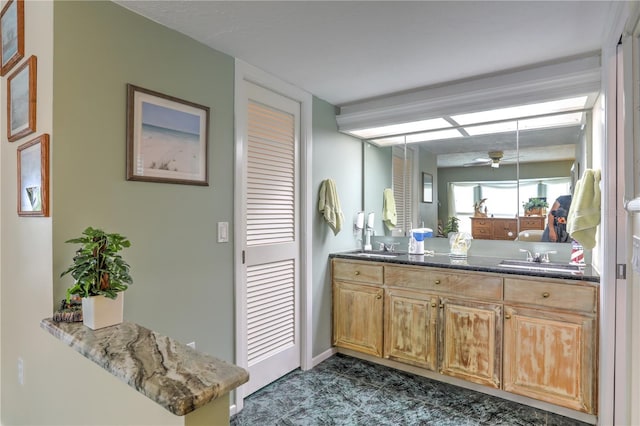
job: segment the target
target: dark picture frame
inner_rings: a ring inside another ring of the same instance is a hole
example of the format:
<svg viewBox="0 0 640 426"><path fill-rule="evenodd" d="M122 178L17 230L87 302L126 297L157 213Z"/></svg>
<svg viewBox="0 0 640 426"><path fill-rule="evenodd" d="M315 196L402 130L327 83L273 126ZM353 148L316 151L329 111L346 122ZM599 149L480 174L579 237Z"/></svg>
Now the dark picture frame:
<svg viewBox="0 0 640 426"><path fill-rule="evenodd" d="M433 203L433 177L430 173L422 172L422 202L425 203Z"/></svg>
<svg viewBox="0 0 640 426"><path fill-rule="evenodd" d="M17 212L19 216L38 216L49 217L49 134L44 134L19 146L17 150Z"/></svg>
<svg viewBox="0 0 640 426"><path fill-rule="evenodd" d="M7 136L9 141L12 142L17 140L36 131L37 88L37 60L36 56L31 56L28 60L23 63L15 72L8 77L7 82Z"/></svg>
<svg viewBox="0 0 640 426"><path fill-rule="evenodd" d="M208 167L209 107L197 104L133 85L127 84L127 180L208 186Z"/></svg>
<svg viewBox="0 0 640 426"><path fill-rule="evenodd" d="M6 75L24 56L24 0L9 0L0 13L0 76Z"/></svg>

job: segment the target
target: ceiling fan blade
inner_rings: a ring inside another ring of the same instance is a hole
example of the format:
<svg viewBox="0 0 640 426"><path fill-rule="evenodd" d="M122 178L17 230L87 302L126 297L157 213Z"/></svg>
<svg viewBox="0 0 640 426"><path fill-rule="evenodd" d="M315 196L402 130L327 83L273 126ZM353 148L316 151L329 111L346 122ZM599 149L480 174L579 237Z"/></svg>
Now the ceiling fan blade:
<svg viewBox="0 0 640 426"><path fill-rule="evenodd" d="M471 162L463 164L463 167L470 167L479 166L483 166L491 164L492 160L490 159L476 159Z"/></svg>

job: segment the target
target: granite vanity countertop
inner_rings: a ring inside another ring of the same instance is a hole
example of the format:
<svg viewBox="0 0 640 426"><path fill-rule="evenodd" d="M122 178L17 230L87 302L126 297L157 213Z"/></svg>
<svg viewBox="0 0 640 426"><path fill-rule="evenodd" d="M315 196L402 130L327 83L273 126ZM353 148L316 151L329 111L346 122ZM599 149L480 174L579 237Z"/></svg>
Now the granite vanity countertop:
<svg viewBox="0 0 640 426"><path fill-rule="evenodd" d="M245 369L200 352L170 338L159 334L134 323L127 322L97 330L92 330L81 323L55 322L51 319L45 319L40 322L41 327L84 356L176 415L183 416L226 394L249 380L249 374Z"/></svg>
<svg viewBox="0 0 640 426"><path fill-rule="evenodd" d="M533 269L514 269L499 265L503 259L485 256L469 256L465 259L456 259L451 257L446 253L435 253L435 255L410 255L405 253L369 252L391 257L367 257L360 255L361 250L335 253L330 254L329 258L341 258L364 261L372 261L393 264L398 264L444 268L471 271L490 272L523 276L554 278L600 283L600 277L591 265L587 265L579 272L565 272L545 271Z"/></svg>

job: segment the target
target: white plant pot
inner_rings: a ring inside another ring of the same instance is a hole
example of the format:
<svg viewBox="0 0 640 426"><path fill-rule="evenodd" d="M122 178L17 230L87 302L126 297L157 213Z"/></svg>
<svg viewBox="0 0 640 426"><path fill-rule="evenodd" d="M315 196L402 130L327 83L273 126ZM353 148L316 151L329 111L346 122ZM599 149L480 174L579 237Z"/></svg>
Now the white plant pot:
<svg viewBox="0 0 640 426"><path fill-rule="evenodd" d="M114 300L100 295L87 298L82 298L83 324L88 327L94 330L122 323L123 319L123 293L119 292Z"/></svg>

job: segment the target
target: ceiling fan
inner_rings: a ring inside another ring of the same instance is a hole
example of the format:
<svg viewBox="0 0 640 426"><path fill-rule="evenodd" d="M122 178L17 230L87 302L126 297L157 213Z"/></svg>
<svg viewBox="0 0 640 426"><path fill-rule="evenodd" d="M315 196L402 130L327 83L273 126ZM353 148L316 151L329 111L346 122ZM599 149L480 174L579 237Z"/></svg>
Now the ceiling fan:
<svg viewBox="0 0 640 426"><path fill-rule="evenodd" d="M484 157L474 159L472 162L464 164L464 167L481 166L489 165L493 168L499 168L500 164L503 160L504 155L503 151L490 151L486 154L488 154L488 158L482 158Z"/></svg>

